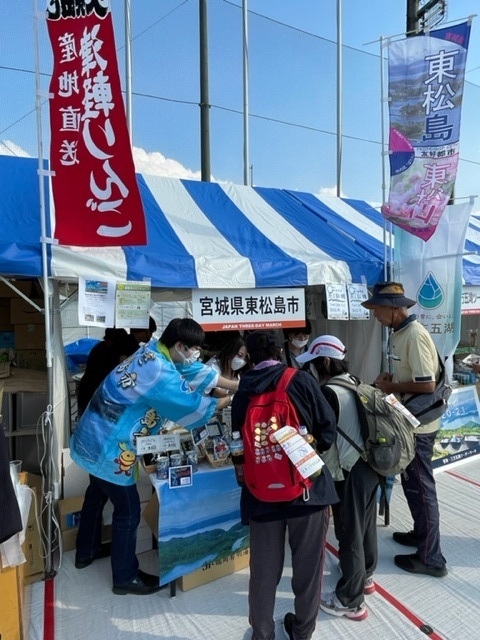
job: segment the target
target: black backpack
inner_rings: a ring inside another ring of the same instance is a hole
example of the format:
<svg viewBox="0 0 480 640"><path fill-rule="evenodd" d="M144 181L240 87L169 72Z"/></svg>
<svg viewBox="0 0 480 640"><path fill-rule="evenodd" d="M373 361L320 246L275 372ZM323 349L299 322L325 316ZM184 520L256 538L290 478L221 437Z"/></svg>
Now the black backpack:
<svg viewBox="0 0 480 640"><path fill-rule="evenodd" d="M434 391L430 393L420 393L414 394L406 400L402 400L404 405L419 421L422 425L430 423L439 418L444 414L448 407L448 402L452 392L452 388L446 376L445 366L437 350L437 354L440 366L440 376Z"/></svg>

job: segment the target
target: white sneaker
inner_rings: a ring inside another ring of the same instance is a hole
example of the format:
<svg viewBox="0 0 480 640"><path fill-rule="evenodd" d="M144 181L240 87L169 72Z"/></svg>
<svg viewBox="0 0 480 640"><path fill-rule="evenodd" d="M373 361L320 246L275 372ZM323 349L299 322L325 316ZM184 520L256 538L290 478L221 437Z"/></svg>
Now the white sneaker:
<svg viewBox="0 0 480 640"><path fill-rule="evenodd" d="M376 588L372 575L365 580L364 587L364 594L369 595L375 592Z"/></svg>
<svg viewBox="0 0 480 640"><path fill-rule="evenodd" d="M360 621L365 619L369 614L364 602L358 607L345 607L338 599L334 591L322 594L320 602L320 608L327 614L339 617L343 616L353 620Z"/></svg>
<svg viewBox="0 0 480 640"><path fill-rule="evenodd" d="M375 592L376 590L375 584L372 576L366 578L364 585L364 593L365 595L369 595ZM341 576L343 575L340 563L338 563L337 566L338 571Z"/></svg>

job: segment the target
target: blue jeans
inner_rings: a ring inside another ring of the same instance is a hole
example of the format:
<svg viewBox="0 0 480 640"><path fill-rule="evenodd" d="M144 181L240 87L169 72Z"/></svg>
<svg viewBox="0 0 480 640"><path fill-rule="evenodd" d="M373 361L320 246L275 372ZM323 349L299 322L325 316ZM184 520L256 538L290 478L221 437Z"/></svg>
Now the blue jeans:
<svg viewBox="0 0 480 640"><path fill-rule="evenodd" d="M125 585L135 579L138 573L139 564L135 553L137 528L140 521L140 502L138 492L135 484L126 486L117 485L90 475L90 483L86 491L81 514L76 546L76 559L84 561L93 558L99 550L101 545L101 532L103 507L109 498L114 508L112 519L112 530L111 561L113 582L115 586Z"/></svg>
<svg viewBox="0 0 480 640"><path fill-rule="evenodd" d="M414 523L414 534L418 541L418 555L425 564L437 567L444 567L445 561L440 546L439 511L435 481L432 466L432 458L436 432L416 435L415 456L413 460L407 467L401 478L402 486Z"/></svg>

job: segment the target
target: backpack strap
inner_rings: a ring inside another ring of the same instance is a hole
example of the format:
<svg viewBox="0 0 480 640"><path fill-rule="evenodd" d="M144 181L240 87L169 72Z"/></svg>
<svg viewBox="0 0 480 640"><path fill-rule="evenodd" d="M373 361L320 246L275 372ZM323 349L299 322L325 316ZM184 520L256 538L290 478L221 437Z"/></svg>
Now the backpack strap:
<svg viewBox="0 0 480 640"><path fill-rule="evenodd" d="M287 367L283 373L275 389L275 390L280 392L285 393L288 386L292 378L296 375L297 371L296 369L291 367Z"/></svg>
<svg viewBox="0 0 480 640"><path fill-rule="evenodd" d="M354 399L361 428L362 439L366 442L368 439L369 432L368 425L362 402L358 394L358 379L352 376L353 380L350 382L346 380L336 380L327 382L327 386L339 386L350 390L354 392ZM365 450L363 450L346 434L337 424L337 432L353 447L361 454L365 460Z"/></svg>
<svg viewBox="0 0 480 640"><path fill-rule="evenodd" d="M446 372L445 368L444 363L437 349L436 351L440 367L439 380L435 382L435 390L441 387L445 383L446 379ZM405 401L406 403L410 402L415 399L424 394L420 393L415 393L410 395L410 397ZM403 393L405 394L401 394L401 401L404 402L404 397L408 394Z"/></svg>

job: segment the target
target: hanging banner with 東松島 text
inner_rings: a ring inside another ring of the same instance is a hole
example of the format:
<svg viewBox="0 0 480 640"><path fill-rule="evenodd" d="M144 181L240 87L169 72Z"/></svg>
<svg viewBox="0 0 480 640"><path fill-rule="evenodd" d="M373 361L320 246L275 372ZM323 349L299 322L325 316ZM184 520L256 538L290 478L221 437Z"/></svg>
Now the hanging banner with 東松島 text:
<svg viewBox="0 0 480 640"><path fill-rule="evenodd" d="M193 317L202 327L205 331L226 330L251 330L266 329L273 330L291 327L300 327L305 326L305 294L303 288L276 288L274 289L192 290L192 301Z"/></svg>
<svg viewBox="0 0 480 640"><path fill-rule="evenodd" d="M146 244L145 217L136 179L117 63L112 18L108 0L92 0L88 2L65 2L61 0L47 0L47 25L53 52L53 71L50 86L50 122L51 128L50 167L52 171L52 188L56 219L54 235L60 244L79 246L129 246Z"/></svg>
<svg viewBox="0 0 480 640"><path fill-rule="evenodd" d="M465 68L470 32L470 21L389 43L389 103L390 123L389 144L391 177L389 199L382 207L382 214L394 224L425 241L433 235L453 191L459 157L460 127Z"/></svg>

